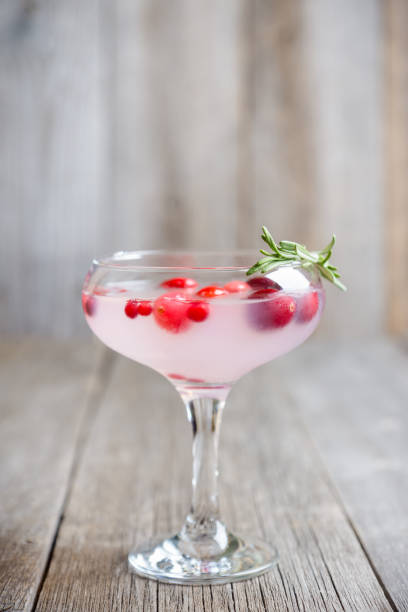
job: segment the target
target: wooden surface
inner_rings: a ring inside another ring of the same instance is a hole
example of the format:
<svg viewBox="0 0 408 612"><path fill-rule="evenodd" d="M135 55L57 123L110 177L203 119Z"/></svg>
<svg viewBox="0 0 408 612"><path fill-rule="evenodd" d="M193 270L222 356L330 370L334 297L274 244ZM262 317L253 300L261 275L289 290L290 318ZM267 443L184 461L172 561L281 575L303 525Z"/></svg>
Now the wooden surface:
<svg viewBox="0 0 408 612"><path fill-rule="evenodd" d="M234 530L266 538L279 548L279 565L269 573L251 581L213 587L185 587L160 584L130 575L125 560L128 550L151 535L177 530L189 505L191 459L190 432L182 404L173 388L154 372L101 349L100 345L29 341L1 345L0 480L0 610L82 611L179 610L231 611L286 610L408 610L408 530L408 476L407 357L404 350L385 340L366 345L313 342L250 374L237 383L230 396L221 433L221 497L223 517Z"/></svg>
<svg viewBox="0 0 408 612"><path fill-rule="evenodd" d="M37 341L18 345L9 343L0 345L0 383L2 391L1 413L0 474L0 583L0 609L32 609L47 565L47 561L60 520L74 467L80 456L81 442L86 434L89 419L98 401L99 379L104 371L107 354L101 358L100 351L91 352L84 347L48 345Z"/></svg>
<svg viewBox="0 0 408 612"><path fill-rule="evenodd" d="M36 332L62 336L85 332L78 294L91 258L114 250L169 247L221 248L258 246L260 224L267 223L277 238L301 240L319 249L333 230L338 234L337 262L351 291L346 299L332 306L332 325L321 328L329 334L369 335L383 328L387 318L396 332L403 332L408 324L401 311L406 303L404 241L395 239L407 234L406 196L406 12L404 0L337 0L300 3L294 0L124 0L115 3L104 0L2 0L0 7L0 333Z"/></svg>
<svg viewBox="0 0 408 612"><path fill-rule="evenodd" d="M388 288L390 295L387 321L389 329L395 333L408 328L408 314L406 306L408 295L408 178L406 170L408 166L408 64L406 60L408 56L408 4L403 0L386 1L386 14L387 49L385 66L387 79L386 98L387 123L386 140L388 168L387 179L388 204L387 215L388 224L386 238L392 265L389 270L388 279Z"/></svg>

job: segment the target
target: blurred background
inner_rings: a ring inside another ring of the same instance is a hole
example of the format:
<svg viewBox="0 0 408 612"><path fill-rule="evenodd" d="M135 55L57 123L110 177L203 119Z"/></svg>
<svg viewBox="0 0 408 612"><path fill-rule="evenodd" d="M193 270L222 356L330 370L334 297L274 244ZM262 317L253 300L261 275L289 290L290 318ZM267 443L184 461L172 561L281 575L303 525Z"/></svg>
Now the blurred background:
<svg viewBox="0 0 408 612"><path fill-rule="evenodd" d="M123 249L176 247L223 249L260 246L260 226L266 223L276 239L292 239L320 249L335 231L338 239L334 260L350 290L343 295L328 287L328 308L319 335L368 337L385 332L403 336L408 326L408 2L404 0L193 0L0 0L0 331L4 335L25 333L69 337L88 333L82 316L80 293L83 278L93 256Z"/></svg>

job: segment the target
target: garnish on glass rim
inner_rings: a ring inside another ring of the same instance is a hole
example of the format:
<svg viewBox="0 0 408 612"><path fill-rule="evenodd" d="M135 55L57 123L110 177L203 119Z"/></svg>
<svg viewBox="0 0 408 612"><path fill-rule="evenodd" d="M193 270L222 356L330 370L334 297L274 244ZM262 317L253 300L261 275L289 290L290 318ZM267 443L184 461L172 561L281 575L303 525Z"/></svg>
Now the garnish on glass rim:
<svg viewBox="0 0 408 612"><path fill-rule="evenodd" d="M343 283L339 280L340 276L336 267L329 263L329 262L336 239L334 233L329 244L323 249L319 251L309 251L305 246L295 242L283 240L277 244L267 228L263 225L261 238L270 247L271 252L261 249L260 252L264 256L247 271L248 276L257 272L264 274L285 263L298 262L305 268L315 265L322 276L331 282L341 290L346 291L347 289Z"/></svg>

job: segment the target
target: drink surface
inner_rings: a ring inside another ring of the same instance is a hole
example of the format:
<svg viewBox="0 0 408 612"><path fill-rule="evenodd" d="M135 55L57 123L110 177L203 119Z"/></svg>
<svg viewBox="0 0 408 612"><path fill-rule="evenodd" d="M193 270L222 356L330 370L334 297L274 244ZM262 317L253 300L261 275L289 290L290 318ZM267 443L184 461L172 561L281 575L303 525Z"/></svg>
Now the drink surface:
<svg viewBox="0 0 408 612"><path fill-rule="evenodd" d="M176 384L229 384L249 371L291 350L309 337L318 325L324 304L324 294L320 282L311 282L302 271L291 268L277 270L267 278L261 276L258 281L232 280L223 286L203 287L193 279L190 287L166 286L166 282L158 283L148 279L110 282L86 289L83 294L84 311L90 328L106 345L121 354L153 368L166 376Z"/></svg>

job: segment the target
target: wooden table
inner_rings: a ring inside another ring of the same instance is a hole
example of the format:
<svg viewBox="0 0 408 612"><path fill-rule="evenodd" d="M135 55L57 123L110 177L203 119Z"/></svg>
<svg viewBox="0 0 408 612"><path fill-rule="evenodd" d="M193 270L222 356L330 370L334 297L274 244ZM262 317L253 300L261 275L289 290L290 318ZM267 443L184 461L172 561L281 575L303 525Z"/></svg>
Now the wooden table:
<svg viewBox="0 0 408 612"><path fill-rule="evenodd" d="M223 516L234 530L250 531L275 543L281 561L272 572L251 581L212 587L181 587L144 580L129 573L125 559L130 548L153 534L177 530L188 507L191 469L189 428L179 396L163 378L94 344L72 344L29 340L1 344L0 519L0 610L94 611L167 610L214 610L408 610L408 362L403 349L385 340L351 344L310 342L293 353L255 371L239 382L231 393L221 434L221 497Z"/></svg>

